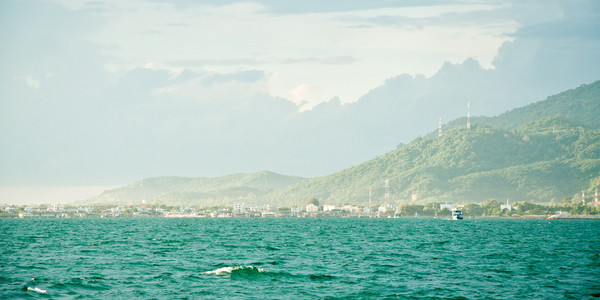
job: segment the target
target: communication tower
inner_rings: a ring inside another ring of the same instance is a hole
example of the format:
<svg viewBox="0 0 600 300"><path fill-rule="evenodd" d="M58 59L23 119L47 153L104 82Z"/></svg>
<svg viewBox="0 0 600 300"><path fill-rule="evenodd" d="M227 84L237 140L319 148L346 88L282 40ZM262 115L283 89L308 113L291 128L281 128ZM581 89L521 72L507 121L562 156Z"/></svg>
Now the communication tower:
<svg viewBox="0 0 600 300"><path fill-rule="evenodd" d="M467 118L467 131L470 131L470 101L468 101L468 105Z"/></svg>
<svg viewBox="0 0 600 300"><path fill-rule="evenodd" d="M372 187L369 187L369 209L371 209L372 201Z"/></svg>
<svg viewBox="0 0 600 300"><path fill-rule="evenodd" d="M389 204L389 181L386 177L385 184L385 206L387 207Z"/></svg>
<svg viewBox="0 0 600 300"><path fill-rule="evenodd" d="M442 127L441 114L439 118L438 131L438 137L441 137L442 133Z"/></svg>

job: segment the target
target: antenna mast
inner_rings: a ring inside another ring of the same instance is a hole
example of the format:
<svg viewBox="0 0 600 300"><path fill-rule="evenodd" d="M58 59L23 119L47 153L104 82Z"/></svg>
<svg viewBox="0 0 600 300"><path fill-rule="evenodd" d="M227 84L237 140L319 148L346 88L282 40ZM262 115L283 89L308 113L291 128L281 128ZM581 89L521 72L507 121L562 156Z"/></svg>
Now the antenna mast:
<svg viewBox="0 0 600 300"><path fill-rule="evenodd" d="M468 101L468 105L467 118L467 131L470 131L470 101Z"/></svg>
<svg viewBox="0 0 600 300"><path fill-rule="evenodd" d="M370 211L372 203L372 189L373 188L369 187L369 211Z"/></svg>
<svg viewBox="0 0 600 300"><path fill-rule="evenodd" d="M438 137L441 137L442 133L442 124L441 115L440 113L438 128Z"/></svg>
<svg viewBox="0 0 600 300"><path fill-rule="evenodd" d="M387 207L389 204L389 181L386 177L385 184L385 206Z"/></svg>

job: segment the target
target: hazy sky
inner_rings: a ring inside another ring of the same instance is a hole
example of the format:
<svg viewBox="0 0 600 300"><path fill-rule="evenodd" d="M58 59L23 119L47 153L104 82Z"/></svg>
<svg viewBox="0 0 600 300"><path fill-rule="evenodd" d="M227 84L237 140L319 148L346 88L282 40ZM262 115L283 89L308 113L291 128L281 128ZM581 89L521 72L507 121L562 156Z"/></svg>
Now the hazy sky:
<svg viewBox="0 0 600 300"><path fill-rule="evenodd" d="M306 176L325 175L393 150L398 144L435 130L440 114L445 122L466 114L466 101L471 100L472 115L493 115L543 99L552 94L600 79L600 1L274 1L158 1L80 1L76 0L32 1L0 1L0 186L94 185L118 185L155 175L212 176L265 169L286 174Z"/></svg>

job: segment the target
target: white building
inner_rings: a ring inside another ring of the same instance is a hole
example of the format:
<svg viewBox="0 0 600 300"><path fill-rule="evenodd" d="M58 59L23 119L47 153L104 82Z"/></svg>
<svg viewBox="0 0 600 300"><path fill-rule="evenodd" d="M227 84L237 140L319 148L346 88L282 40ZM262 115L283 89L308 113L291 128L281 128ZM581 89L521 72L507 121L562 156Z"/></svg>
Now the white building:
<svg viewBox="0 0 600 300"><path fill-rule="evenodd" d="M274 212L270 211L265 211L261 213L261 215L263 218L270 217L274 217L277 215Z"/></svg>
<svg viewBox="0 0 600 300"><path fill-rule="evenodd" d="M234 207L234 212L242 212L244 210L244 206L246 205L242 204L235 204Z"/></svg>
<svg viewBox="0 0 600 300"><path fill-rule="evenodd" d="M307 205L306 206L306 211L309 212L318 212L318 206L317 206L312 203L311 203Z"/></svg>
<svg viewBox="0 0 600 300"><path fill-rule="evenodd" d="M354 205L345 205L341 208L345 211L352 213L354 213L358 212L358 206Z"/></svg>
<svg viewBox="0 0 600 300"><path fill-rule="evenodd" d="M264 205L260 206L254 205L247 205L243 203L244 204L235 204L233 210L235 212L257 212L268 211L272 211L275 209L269 205Z"/></svg>
<svg viewBox="0 0 600 300"><path fill-rule="evenodd" d="M325 212L330 211L332 211L338 208L334 205L323 205L323 211Z"/></svg>
<svg viewBox="0 0 600 300"><path fill-rule="evenodd" d="M509 199L507 199L507 201L506 205L501 205L500 208L501 211L505 209L509 210L510 211L512 210L512 206L509 203Z"/></svg>

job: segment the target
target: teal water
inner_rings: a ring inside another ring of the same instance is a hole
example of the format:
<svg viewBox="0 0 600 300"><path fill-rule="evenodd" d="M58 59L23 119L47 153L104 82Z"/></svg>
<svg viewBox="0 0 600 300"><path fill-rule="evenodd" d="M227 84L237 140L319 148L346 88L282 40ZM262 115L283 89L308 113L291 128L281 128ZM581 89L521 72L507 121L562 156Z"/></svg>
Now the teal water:
<svg viewBox="0 0 600 300"><path fill-rule="evenodd" d="M171 299L175 298L304 299L326 298L471 299L588 299L600 296L600 222L568 220L470 220L458 221L430 219L112 219L0 220L0 298L148 298Z"/></svg>

